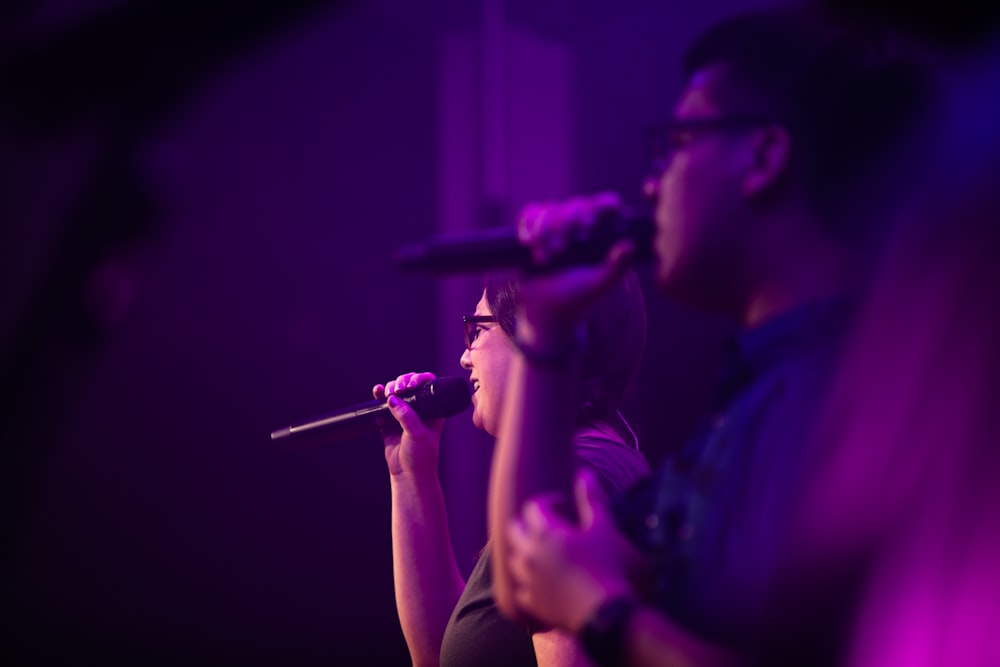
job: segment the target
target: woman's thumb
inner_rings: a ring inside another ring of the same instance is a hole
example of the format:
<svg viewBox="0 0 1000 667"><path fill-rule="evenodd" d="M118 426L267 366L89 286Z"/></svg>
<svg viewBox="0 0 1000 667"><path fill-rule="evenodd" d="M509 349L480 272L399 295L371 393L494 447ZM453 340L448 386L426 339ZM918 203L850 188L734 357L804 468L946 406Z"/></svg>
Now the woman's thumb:
<svg viewBox="0 0 1000 667"><path fill-rule="evenodd" d="M396 419L405 430L410 431L421 424L420 418L405 401L393 394L387 398L387 403L390 411Z"/></svg>

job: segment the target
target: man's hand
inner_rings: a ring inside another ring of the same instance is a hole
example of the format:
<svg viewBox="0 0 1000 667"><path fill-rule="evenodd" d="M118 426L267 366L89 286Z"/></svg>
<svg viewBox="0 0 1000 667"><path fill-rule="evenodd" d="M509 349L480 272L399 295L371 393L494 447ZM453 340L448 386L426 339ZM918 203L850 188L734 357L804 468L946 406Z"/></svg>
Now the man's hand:
<svg viewBox="0 0 1000 667"><path fill-rule="evenodd" d="M541 623L576 633L603 601L620 596L639 597L632 584L645 566L645 559L618 530L613 518L604 504L603 495L592 472L582 471L575 480L574 491L579 525L573 524L558 509L559 500L553 497L537 497L525 503L522 515L508 523L507 534L509 545L507 562L514 589L514 601L520 611Z"/></svg>
<svg viewBox="0 0 1000 667"><path fill-rule="evenodd" d="M545 346L548 342L565 340L567 333L571 333L588 306L605 293L625 272L636 252L634 242L624 240L616 243L609 250L603 263L591 266L580 266L522 276L520 297L522 311L518 323L518 336L524 343ZM536 265L542 267L566 249L577 238L587 236L603 217L623 214L623 206L618 196L612 193L603 193L587 197L579 197L556 203L529 204L522 209L517 221L519 240L530 248Z"/></svg>

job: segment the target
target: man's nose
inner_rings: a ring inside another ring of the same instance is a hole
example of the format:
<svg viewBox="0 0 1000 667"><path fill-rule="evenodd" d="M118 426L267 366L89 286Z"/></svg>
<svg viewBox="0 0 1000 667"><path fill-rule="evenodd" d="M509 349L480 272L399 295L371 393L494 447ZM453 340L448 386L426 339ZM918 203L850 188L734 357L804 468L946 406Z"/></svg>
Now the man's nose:
<svg viewBox="0 0 1000 667"><path fill-rule="evenodd" d="M641 185L641 193L644 198L651 203L655 204L659 194L660 186L660 178L657 176L650 175L645 177Z"/></svg>

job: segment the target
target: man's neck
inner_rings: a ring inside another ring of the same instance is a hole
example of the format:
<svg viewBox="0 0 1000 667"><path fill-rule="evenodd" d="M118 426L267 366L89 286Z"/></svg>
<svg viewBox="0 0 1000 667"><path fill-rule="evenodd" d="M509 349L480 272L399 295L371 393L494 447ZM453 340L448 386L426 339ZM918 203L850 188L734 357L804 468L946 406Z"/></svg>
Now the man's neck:
<svg viewBox="0 0 1000 667"><path fill-rule="evenodd" d="M744 327L754 327L796 307L810 303L828 299L844 294L853 287L855 263L842 249L832 249L803 253L782 263L769 279L762 281L746 300L742 318Z"/></svg>

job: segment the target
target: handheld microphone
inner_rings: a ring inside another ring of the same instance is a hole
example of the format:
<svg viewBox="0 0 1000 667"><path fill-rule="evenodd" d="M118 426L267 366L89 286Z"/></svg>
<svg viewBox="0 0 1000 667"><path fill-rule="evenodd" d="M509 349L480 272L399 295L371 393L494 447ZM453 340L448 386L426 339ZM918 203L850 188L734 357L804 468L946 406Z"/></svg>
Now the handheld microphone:
<svg viewBox="0 0 1000 667"><path fill-rule="evenodd" d="M322 431L325 438L338 441L379 430L381 424L395 423L384 400L373 400L313 418L304 422L276 430L271 433L272 441L303 434ZM471 391L467 379L459 377L441 377L411 390L395 394L415 410L422 419L446 418L459 414L471 404Z"/></svg>
<svg viewBox="0 0 1000 667"><path fill-rule="evenodd" d="M519 242L515 228L496 228L433 238L423 243L415 243L398 248L393 259L395 265L404 270L425 272L438 275L515 268L538 271L576 265L596 264L602 261L610 247L619 240L632 239L637 247L637 260L645 260L654 258L653 242L656 224L648 217L629 215L606 215L584 235L571 241L565 251L544 266L534 266L529 248Z"/></svg>

